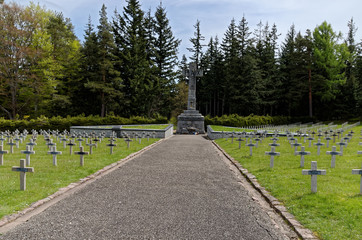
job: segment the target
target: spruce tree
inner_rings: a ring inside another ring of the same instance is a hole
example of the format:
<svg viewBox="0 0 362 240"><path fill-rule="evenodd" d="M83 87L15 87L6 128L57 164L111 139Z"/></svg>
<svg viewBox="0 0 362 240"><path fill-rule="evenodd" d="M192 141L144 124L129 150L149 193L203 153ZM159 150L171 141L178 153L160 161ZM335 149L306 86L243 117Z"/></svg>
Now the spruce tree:
<svg viewBox="0 0 362 240"><path fill-rule="evenodd" d="M149 111L148 107L149 107L147 95L152 89L151 69L147 49L148 44L146 35L144 13L141 8L138 0L127 0L127 4L123 9L123 13L122 15L116 12L116 16L113 22L113 30L116 46L116 54L118 58L117 71L119 71L123 80L124 88L124 107L122 112L124 116L141 115L147 115Z"/></svg>

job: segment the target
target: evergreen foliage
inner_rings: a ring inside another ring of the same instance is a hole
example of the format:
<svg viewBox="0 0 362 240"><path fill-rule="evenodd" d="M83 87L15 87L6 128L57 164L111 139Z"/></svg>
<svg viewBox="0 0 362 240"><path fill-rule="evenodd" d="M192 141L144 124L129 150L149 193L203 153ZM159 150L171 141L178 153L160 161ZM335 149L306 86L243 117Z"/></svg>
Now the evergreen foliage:
<svg viewBox="0 0 362 240"><path fill-rule="evenodd" d="M56 115L64 116L81 114L106 116L116 114L123 117L138 116L150 117L160 115L175 118L187 105L187 78L180 73L190 64L184 55L179 63L177 56L180 42L173 34L165 8L160 4L154 12L142 10L139 0L127 0L122 12L115 12L110 22L104 4L100 10L98 25L94 27L90 18L85 30L83 44L76 38L72 23L60 13L50 11L32 3L25 7L0 1L0 57L0 116L10 119L36 118L42 115L50 117ZM255 30L250 29L246 17L239 21L233 18L221 39L212 36L205 46L200 20L194 26L194 34L190 39L191 44L189 61L196 62L197 67L203 71L203 76L197 78L197 108L203 115L218 116L237 114L241 116L258 115L301 117L317 118L321 120L362 117L362 60L361 43L354 38L357 30L353 17L347 24L348 32L345 39L326 22L304 33L296 32L294 24L280 45L277 25L260 22Z"/></svg>

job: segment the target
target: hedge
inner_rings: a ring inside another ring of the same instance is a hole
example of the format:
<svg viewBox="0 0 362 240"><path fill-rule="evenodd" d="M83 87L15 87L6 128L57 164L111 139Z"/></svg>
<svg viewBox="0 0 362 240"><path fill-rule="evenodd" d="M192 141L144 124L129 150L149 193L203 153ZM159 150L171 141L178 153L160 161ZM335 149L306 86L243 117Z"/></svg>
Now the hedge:
<svg viewBox="0 0 362 240"><path fill-rule="evenodd" d="M220 117L216 116L216 117L205 116L205 126L210 125L217 125L235 127L260 126L258 125L281 125L294 123L299 122L315 122L316 120L312 118L306 117L300 117L276 116L263 116L251 115L243 117L236 114L230 115L224 115Z"/></svg>
<svg viewBox="0 0 362 240"><path fill-rule="evenodd" d="M157 116L153 118L147 118L138 116L127 118L117 116L111 115L103 118L98 116L79 116L71 117L69 116L65 118L58 116L49 118L42 116L35 119L25 120L8 120L0 117L0 131L6 131L4 130L15 131L17 128L20 132L26 129L30 132L32 129L40 131L40 129L47 130L58 130L60 131L69 130L71 126L82 126L105 125L121 125L144 124L167 124L168 122L167 117Z"/></svg>

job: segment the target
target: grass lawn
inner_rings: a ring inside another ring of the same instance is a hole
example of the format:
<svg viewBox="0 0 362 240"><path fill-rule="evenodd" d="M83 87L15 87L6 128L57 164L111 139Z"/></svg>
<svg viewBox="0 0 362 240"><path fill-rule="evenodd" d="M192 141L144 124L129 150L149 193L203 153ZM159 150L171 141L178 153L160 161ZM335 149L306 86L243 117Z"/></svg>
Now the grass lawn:
<svg viewBox="0 0 362 240"><path fill-rule="evenodd" d="M136 125L132 126L128 125L126 126L122 126L122 129L137 129L158 130L162 130L169 126L169 124L163 124L159 125Z"/></svg>
<svg viewBox="0 0 362 240"><path fill-rule="evenodd" d="M143 139L140 145L138 141L132 141L128 150L127 143L122 139L117 139L116 143L117 145L113 150L113 155L110 154L110 148L105 145L109 143L107 137L100 143L97 148L93 148L93 154L84 156L84 166L80 167L80 156L74 154L70 155L69 146L65 150L62 143L57 142L57 150L62 151L62 155L58 155L57 160L58 166L53 166L52 155L47 154L48 149L46 145L43 136L38 136L37 144L34 148L35 154L31 155L30 167L34 167L34 173L26 173L26 191L20 191L20 181L19 172L15 172L11 171L12 166L19 166L21 159L25 159L25 155L19 152L26 149L26 142L29 142L29 135L27 140L20 145L19 149L14 148L14 154L9 153L4 155L4 165L0 167L0 217L14 213L25 208L35 201L45 198L55 192L59 189L90 175L108 165L118 161L132 153L138 151L147 146L159 140L160 139ZM89 152L89 148L83 141L84 150ZM5 150L10 150L9 146L4 143ZM73 147L73 151L79 151L79 147ZM57 140L53 138L54 142Z"/></svg>
<svg viewBox="0 0 362 240"><path fill-rule="evenodd" d="M274 164L274 168L270 169L270 156L265 155L265 151L270 151L269 145L272 141L268 138L263 140L259 147L253 149L253 156L249 156L249 148L242 144L241 150L238 147L238 142L234 140L232 145L231 140L219 139L215 142L228 152L233 158L241 163L243 167L247 169L256 176L261 185L265 187L274 197L278 198L297 219L305 226L313 231L322 239L362 239L362 195L359 194L360 190L360 175L351 175L352 169L361 169L362 163L362 155L358 155L356 151L362 151L362 147L358 144L362 141L360 132L362 128L360 126L352 129L355 133L351 141L343 151L343 156L336 156L336 168L331 168L331 156L326 154L326 151L331 151L333 144L333 139L328 149L325 146L321 148L321 153L319 157L317 154L317 148L313 144L311 148L308 147L309 143L303 143L307 151L311 151L311 155L305 156L305 163L304 168L300 168L300 156L295 156L294 151L288 141L285 137L280 137L278 142L280 146L276 147L276 151L280 152L280 156L275 157ZM311 161L317 161L318 165L318 169L323 169L327 171L326 176L318 176L318 193L311 193L311 177L306 175L302 175L302 169L311 169ZM303 140L298 139L298 142L303 142ZM339 145L337 148L339 152Z"/></svg>

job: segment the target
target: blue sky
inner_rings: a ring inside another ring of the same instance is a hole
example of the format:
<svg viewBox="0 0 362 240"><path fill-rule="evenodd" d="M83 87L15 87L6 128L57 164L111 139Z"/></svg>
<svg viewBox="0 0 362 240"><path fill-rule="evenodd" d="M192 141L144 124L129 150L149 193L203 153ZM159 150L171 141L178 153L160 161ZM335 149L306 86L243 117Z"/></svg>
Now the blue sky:
<svg viewBox="0 0 362 240"><path fill-rule="evenodd" d="M339 0L163 0L162 4L166 9L174 35L182 41L180 48L180 54L190 55L186 49L191 46L189 39L193 36L194 26L197 20L200 20L201 32L206 38L205 44L207 44L210 38L217 35L221 40L232 18L239 22L244 15L248 22L251 30L255 29L257 24L261 21L270 25L276 23L278 31L281 35L279 40L282 42L291 25L295 24L296 29L304 33L306 29L313 29L324 21L331 23L334 31L341 32L345 36L348 31L347 23L353 17L357 27L361 29L357 31L356 40L360 43L362 36L362 13L361 15L362 4L362 0L347 0L343 1ZM81 41L83 38L84 30L90 15L94 26L98 24L99 11L103 3L107 6L107 10L109 19L113 18L113 13L116 8L120 13L125 5L125 0L36 0L32 1L52 10L63 12L64 16L70 18L75 28L75 32ZM153 13L161 0L139 0L143 10L147 11L149 8ZM14 0L21 5L26 5L31 1L25 0ZM11 0L5 0L7 3Z"/></svg>

